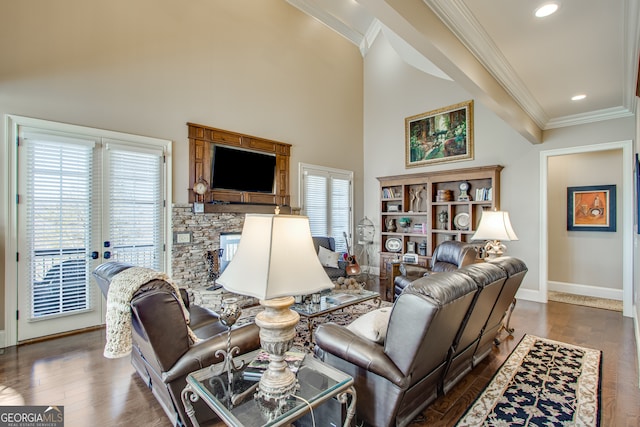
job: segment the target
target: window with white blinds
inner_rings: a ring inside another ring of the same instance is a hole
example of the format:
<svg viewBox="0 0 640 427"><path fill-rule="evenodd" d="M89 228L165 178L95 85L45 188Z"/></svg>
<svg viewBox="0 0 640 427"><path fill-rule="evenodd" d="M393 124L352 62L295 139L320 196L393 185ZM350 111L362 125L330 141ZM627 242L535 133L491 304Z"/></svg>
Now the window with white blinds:
<svg viewBox="0 0 640 427"><path fill-rule="evenodd" d="M352 190L353 172L309 165L301 165L301 187L302 213L309 217L312 236L325 236L334 237L336 244L336 252L347 252L347 245L344 237L344 233L350 236L353 221L352 214Z"/></svg>
<svg viewBox="0 0 640 427"><path fill-rule="evenodd" d="M138 150L112 143L107 143L108 192L107 209L109 217L109 241L112 259L138 266L160 270L163 244L162 228L163 200L163 191L161 177L163 154L161 150Z"/></svg>
<svg viewBox="0 0 640 427"><path fill-rule="evenodd" d="M26 227L30 261L29 270L31 287L29 291L31 298L30 319L37 319L49 316L66 314L91 309L91 293L88 289L88 275L87 252L91 246L91 228L86 219L92 217L93 141L77 141L61 138L39 139L36 135L24 137L27 156L27 191L25 195L27 208Z"/></svg>

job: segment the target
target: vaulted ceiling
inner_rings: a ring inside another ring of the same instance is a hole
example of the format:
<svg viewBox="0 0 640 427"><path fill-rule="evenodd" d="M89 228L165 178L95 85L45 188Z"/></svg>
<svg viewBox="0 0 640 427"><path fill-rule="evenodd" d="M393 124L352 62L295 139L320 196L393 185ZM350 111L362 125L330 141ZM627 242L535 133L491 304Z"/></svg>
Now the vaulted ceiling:
<svg viewBox="0 0 640 427"><path fill-rule="evenodd" d="M511 125L532 143L544 142L544 130L602 120L635 115L635 98L637 89L640 39L640 3L636 0L555 0L560 5L557 12L545 18L535 18L534 10L549 0L286 0L291 4L319 20L357 45L364 56L381 31L406 61L426 72L455 81ZM586 94L584 100L572 101L572 96Z"/></svg>

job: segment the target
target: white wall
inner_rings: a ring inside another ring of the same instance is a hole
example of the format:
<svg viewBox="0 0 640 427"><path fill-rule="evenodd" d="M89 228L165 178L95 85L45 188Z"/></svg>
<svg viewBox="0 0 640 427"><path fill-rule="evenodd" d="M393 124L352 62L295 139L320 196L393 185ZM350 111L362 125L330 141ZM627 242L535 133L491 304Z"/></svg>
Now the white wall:
<svg viewBox="0 0 640 427"><path fill-rule="evenodd" d="M404 118L471 99L471 95L454 82L443 80L423 73L404 63L380 33L365 59L364 79L365 193L365 214L370 218L378 218L379 197L378 176L498 164L505 166L501 176L501 209L509 211L512 224L520 240L508 243L508 254L523 259L530 268L521 288L537 293L539 286L540 214L540 151L568 147L634 139L634 118L621 119L553 130L545 132L545 143L534 145L527 141L479 102L475 102L475 160L418 168L405 169L404 148L405 141ZM581 269L580 260L574 268Z"/></svg>
<svg viewBox="0 0 640 427"><path fill-rule="evenodd" d="M11 114L173 140L173 201L186 204L188 193L188 152L187 121L280 141L292 144L291 169L292 205L298 206L297 164L302 162L355 171L356 219L362 216L363 60L356 46L283 0L92 0L68 0L42 1L2 1L2 23L0 31L0 117ZM7 202L6 180L4 174L0 192L0 276L4 283ZM0 149L3 164L1 174L7 171L6 141L2 138ZM4 121L0 120L0 135L4 135ZM0 301L4 286L0 285Z"/></svg>

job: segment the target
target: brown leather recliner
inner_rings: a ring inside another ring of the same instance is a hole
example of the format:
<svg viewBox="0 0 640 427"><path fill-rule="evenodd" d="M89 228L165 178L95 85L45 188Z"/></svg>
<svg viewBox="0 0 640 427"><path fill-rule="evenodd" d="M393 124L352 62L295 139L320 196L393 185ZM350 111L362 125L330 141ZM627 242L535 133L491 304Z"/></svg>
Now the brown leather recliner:
<svg viewBox="0 0 640 427"><path fill-rule="evenodd" d="M356 411L358 417L369 425L378 427L405 426L429 404L437 398L451 347L459 327L463 321L477 291L477 286L471 277L456 271L423 277L409 285L394 303L390 316L385 341L381 344L365 339L345 327L332 323L319 324L314 334L316 341L316 357L353 377L357 394Z"/></svg>
<svg viewBox="0 0 640 427"><path fill-rule="evenodd" d="M442 383L442 394L446 394L458 382L481 361L490 354L493 345L499 343L497 336L503 323L505 315L512 309L510 307L528 269L523 261L512 257L499 257L489 262L467 265L457 271L468 275L474 279L478 285L479 289L467 319L459 330L454 342Z"/></svg>
<svg viewBox="0 0 640 427"><path fill-rule="evenodd" d="M394 299L398 297L405 287L413 281L421 277L437 272L454 271L463 266L474 263L476 259L476 249L473 244L452 240L443 242L437 246L430 261L430 268L426 268L418 265L406 264L401 264L400 269L401 275L394 278Z"/></svg>
<svg viewBox="0 0 640 427"><path fill-rule="evenodd" d="M188 335L188 330L182 307L173 287L165 281L155 279L141 286L133 296L130 303L132 318L132 343L131 362L137 372L161 405L174 426L191 425L181 401L181 393L186 385L186 377L189 373L222 361L215 353L227 348L227 328L219 322L219 318L216 313L206 308L189 304L186 292L181 288L181 297L190 315L189 327L201 341L191 345ZM260 348L259 329L253 322L242 326L231 328L231 346L238 346L241 354ZM118 262L107 262L97 267L92 273L106 298L113 277L120 272L133 266ZM202 422L216 418L214 412L201 401L194 403L198 420Z"/></svg>
<svg viewBox="0 0 640 427"><path fill-rule="evenodd" d="M494 327L494 311L501 319L505 308L500 296L507 288L506 297L519 286L527 269L523 262L514 258L504 257L493 263L473 264L454 271L422 277L409 284L393 305L384 342L380 344L359 336L348 328L332 323L320 324L316 330L316 356L354 378L357 395L357 417L369 425L379 427L406 426L435 399L449 391L480 360L486 356L483 337L495 338L498 328Z"/></svg>

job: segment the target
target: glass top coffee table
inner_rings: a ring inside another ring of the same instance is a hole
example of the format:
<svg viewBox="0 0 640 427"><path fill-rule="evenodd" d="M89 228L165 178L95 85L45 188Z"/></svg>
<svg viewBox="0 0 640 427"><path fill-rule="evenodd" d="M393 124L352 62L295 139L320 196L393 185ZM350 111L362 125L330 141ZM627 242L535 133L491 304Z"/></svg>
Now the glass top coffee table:
<svg viewBox="0 0 640 427"><path fill-rule="evenodd" d="M195 371L187 376L187 385L182 392L182 401L186 412L194 426L199 426L192 403L201 399L229 426L238 426L257 427L286 425L299 418L309 411L310 407L314 408L329 399L336 397L340 403L349 403L344 426L348 426L355 413L356 395L353 385L354 381L352 377L316 359L310 354L306 354L296 374L299 387L294 397L288 398L286 408L282 413L274 414L262 407L254 397L257 388L258 380L250 375L245 375L246 366L252 361L259 350L232 358L236 366L243 366L229 377L225 362Z"/></svg>
<svg viewBox="0 0 640 427"><path fill-rule="evenodd" d="M352 292L341 290L332 290L321 294L319 303L297 303L291 306L291 309L295 311L307 320L310 343L313 339L313 319L316 317L370 300L376 300L379 308L381 301L379 292L365 290L361 290L357 292Z"/></svg>

